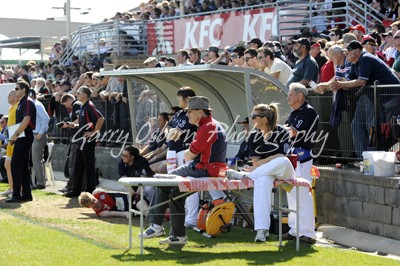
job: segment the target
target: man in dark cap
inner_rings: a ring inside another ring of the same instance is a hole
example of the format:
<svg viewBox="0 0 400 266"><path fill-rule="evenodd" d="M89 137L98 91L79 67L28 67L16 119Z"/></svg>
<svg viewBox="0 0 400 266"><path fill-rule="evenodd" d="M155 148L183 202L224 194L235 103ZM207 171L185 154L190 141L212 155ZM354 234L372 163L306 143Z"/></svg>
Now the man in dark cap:
<svg viewBox="0 0 400 266"><path fill-rule="evenodd" d="M351 41L346 45L347 53L346 59L353 64L348 78L349 80L342 81L336 80L331 85L334 90L346 90L357 89L366 86L373 85L375 81L378 81L380 85L389 84L400 84L400 80L386 64L379 58L363 50L363 47L359 41ZM352 131L352 135L358 157L362 157L362 151L365 151L369 143L369 131L373 124L373 89L363 89L362 91L363 95L357 99L355 114L351 125ZM383 97L382 101L384 120L385 122L393 115L393 111L398 103L398 97L391 97L390 99Z"/></svg>
<svg viewBox="0 0 400 266"><path fill-rule="evenodd" d="M197 177L211 177L224 176L226 171L225 157L227 148L226 135L224 130L217 120L212 118L211 113L212 109L210 108L209 99L202 96L189 97L189 103L187 109L187 115L189 119L189 123L198 126L198 130L194 139L190 144L189 148L185 152L185 161L192 161L187 165L182 166L171 172L172 175ZM185 220L185 196L169 202L171 230L169 237L160 241L160 244L173 245L183 245L187 243L187 238L184 224ZM164 204L149 211L148 216L150 226L142 235L143 238L151 238L164 235L164 230L162 226L163 216L168 206ZM151 202L151 206L157 205L181 194L178 187L158 187Z"/></svg>
<svg viewBox="0 0 400 266"><path fill-rule="evenodd" d="M294 42L293 51L294 55L299 58L298 59L295 64L292 74L287 83L287 86L294 82L298 82L304 85L304 86L308 86L311 81L317 82L318 80L319 70L318 65L314 58L310 54L311 44L309 40L305 38L300 38L292 41Z"/></svg>

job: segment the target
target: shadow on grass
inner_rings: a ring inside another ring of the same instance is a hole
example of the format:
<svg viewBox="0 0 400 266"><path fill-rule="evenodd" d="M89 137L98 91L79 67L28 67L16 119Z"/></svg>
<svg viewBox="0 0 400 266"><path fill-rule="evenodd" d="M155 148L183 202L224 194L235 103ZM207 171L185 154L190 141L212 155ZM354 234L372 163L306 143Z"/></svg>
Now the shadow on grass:
<svg viewBox="0 0 400 266"><path fill-rule="evenodd" d="M4 198L0 199L0 209L18 209L22 206L21 205L25 203L26 202L12 203L7 203L4 201L8 198Z"/></svg>
<svg viewBox="0 0 400 266"><path fill-rule="evenodd" d="M128 250L121 254L111 256L115 259L122 262L147 261L154 263L170 260L178 261L182 264L205 264L213 262L220 262L235 259L243 260L248 265L265 265L282 262L288 262L294 258L308 256L313 253L318 252L311 245L301 245L299 252L296 252L294 243L290 242L276 250L269 250L274 243L273 241L266 245L266 250L253 251L245 250L241 250L241 245L230 252L214 252L206 250L196 251L191 250L191 251L186 250L181 246L170 246L165 248L161 245L160 248L145 248L145 251L149 254L142 255L130 254ZM262 244L250 244L248 245L257 245L258 250ZM191 245L189 241L189 247Z"/></svg>

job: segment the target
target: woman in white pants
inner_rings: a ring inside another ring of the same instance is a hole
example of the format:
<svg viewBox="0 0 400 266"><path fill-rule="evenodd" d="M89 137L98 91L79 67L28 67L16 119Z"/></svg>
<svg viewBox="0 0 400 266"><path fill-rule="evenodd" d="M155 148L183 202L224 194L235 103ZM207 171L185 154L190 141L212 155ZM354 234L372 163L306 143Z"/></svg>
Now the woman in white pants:
<svg viewBox="0 0 400 266"><path fill-rule="evenodd" d="M285 156L289 148L287 131L281 126L277 125L278 115L278 107L276 103L271 104L259 104L254 107L251 118L256 130L251 133L249 139L249 155L253 162L253 166L245 169L246 172L239 173L228 170L228 178L230 177L242 179L244 177L251 178L254 182L254 190L253 203L256 235L255 242L264 242L268 239L270 223L271 203L272 189L275 178L281 179L294 178L295 174L293 167L290 162Z"/></svg>

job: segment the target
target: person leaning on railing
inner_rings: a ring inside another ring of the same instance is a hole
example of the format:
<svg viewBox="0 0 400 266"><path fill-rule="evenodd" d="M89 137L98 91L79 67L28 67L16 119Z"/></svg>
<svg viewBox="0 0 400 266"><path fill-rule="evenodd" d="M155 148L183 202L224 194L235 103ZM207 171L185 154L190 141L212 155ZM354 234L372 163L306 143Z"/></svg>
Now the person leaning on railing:
<svg viewBox="0 0 400 266"><path fill-rule="evenodd" d="M343 90L352 90L371 85L376 81L381 85L390 84L400 84L400 80L386 64L379 58L367 52L363 51L363 46L357 41L352 41L346 45L347 53L346 59L353 64L347 80L333 80L330 86L334 91ZM351 125L352 131L352 135L356 151L358 157L362 157L362 151L365 151L369 145L369 132L374 120L373 113L374 108L373 103L374 97L372 89L363 89L356 103L356 108L353 120ZM386 122L394 113L399 101L398 97L390 97L390 99L386 98L382 99L383 114L383 118ZM400 31L394 35L400 37Z"/></svg>

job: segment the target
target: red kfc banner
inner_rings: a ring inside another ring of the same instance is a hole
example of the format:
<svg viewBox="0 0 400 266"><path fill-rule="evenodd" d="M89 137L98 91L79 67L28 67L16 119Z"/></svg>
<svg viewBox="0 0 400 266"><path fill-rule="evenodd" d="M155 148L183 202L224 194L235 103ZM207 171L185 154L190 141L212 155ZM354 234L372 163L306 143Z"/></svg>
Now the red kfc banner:
<svg viewBox="0 0 400 266"><path fill-rule="evenodd" d="M216 45L222 49L227 46L232 46L236 44L240 41L249 41L254 38L260 38L263 42L271 39L271 36L278 36L277 31L277 21L275 8L258 9L217 14L205 16L194 16L190 18L154 23L148 25L147 33L148 35L148 50L150 55L165 54L175 53L177 50L195 47L205 50L211 45Z"/></svg>
<svg viewBox="0 0 400 266"><path fill-rule="evenodd" d="M148 51L149 55L166 54L171 54L175 52L174 43L174 21L158 21L160 22L148 23L147 26L147 33Z"/></svg>

